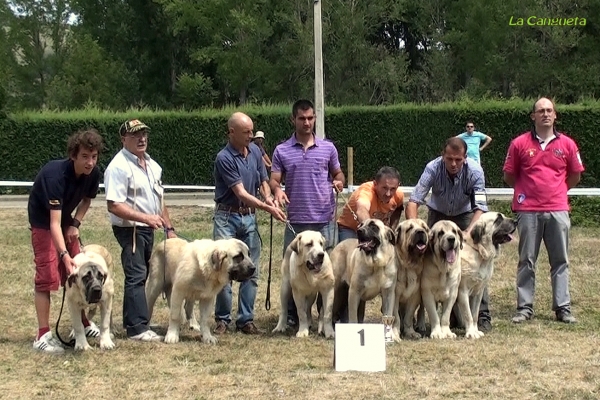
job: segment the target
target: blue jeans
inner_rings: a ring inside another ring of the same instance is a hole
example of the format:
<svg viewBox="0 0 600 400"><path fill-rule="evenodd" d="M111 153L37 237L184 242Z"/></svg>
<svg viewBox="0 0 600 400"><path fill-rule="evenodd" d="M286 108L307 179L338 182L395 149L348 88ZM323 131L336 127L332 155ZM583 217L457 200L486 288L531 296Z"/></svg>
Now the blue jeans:
<svg viewBox="0 0 600 400"><path fill-rule="evenodd" d="M133 254L133 228L113 226L113 233L119 244L122 249L121 258L124 274L123 325L127 332L128 337L134 336L142 333L148 330L148 325L149 321L147 303L145 293L145 285L148 274L148 267L154 240L154 230L147 227L136 227L136 250Z"/></svg>
<svg viewBox="0 0 600 400"><path fill-rule="evenodd" d="M296 234L309 230L319 231L325 238L326 242L325 249L329 253L335 245L333 235L334 226L335 222L330 222L326 223L306 224L291 224ZM288 320L292 320L297 324L298 319L296 306L293 297L290 297L288 301ZM294 233L290 230L287 225L284 233L283 256L285 256L285 251L295 237Z"/></svg>
<svg viewBox="0 0 600 400"><path fill-rule="evenodd" d="M342 242L344 240L352 238L357 238L357 232L352 229L342 226L338 224L338 243Z"/></svg>
<svg viewBox="0 0 600 400"><path fill-rule="evenodd" d="M254 275L248 279L240 283L238 298L238 313L236 322L236 326L240 328L253 321L254 304L256 299L260 266L259 262L261 247L261 242L257 227L255 214L242 215L238 213L234 213L227 211L217 210L214 215L213 238L215 240L233 238L243 241L249 248L249 254L252 261L256 268ZM227 324L231 323L232 295L231 281L225 285L216 297L215 312L215 318L216 322L223 321Z"/></svg>

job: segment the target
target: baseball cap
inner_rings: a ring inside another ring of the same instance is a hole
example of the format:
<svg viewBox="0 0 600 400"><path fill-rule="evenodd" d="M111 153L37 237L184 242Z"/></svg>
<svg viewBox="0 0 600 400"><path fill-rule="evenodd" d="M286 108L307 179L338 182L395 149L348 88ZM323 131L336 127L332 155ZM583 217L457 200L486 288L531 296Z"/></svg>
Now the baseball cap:
<svg viewBox="0 0 600 400"><path fill-rule="evenodd" d="M253 137L253 139L259 138L263 138L263 140L265 136L263 131L257 131Z"/></svg>
<svg viewBox="0 0 600 400"><path fill-rule="evenodd" d="M120 135L123 136L128 133L133 133L144 129L149 131L150 129L148 126L139 120L135 119L134 119L126 121L122 124L119 130Z"/></svg>

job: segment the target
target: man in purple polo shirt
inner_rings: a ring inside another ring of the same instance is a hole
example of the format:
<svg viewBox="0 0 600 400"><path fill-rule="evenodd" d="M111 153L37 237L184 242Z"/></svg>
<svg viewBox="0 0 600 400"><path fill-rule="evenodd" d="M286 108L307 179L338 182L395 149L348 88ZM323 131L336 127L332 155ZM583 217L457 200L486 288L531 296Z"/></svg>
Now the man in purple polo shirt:
<svg viewBox="0 0 600 400"><path fill-rule="evenodd" d="M297 100L292 107L292 121L296 130L289 139L278 145L274 151L271 170L270 187L277 204L287 205L288 219L294 232L287 226L284 235L283 254L297 233L308 230L321 231L327 242L327 249L331 250L336 242L332 234L335 210L335 197L332 187L339 191L343 190L345 178L340 166L337 150L332 142L316 137L314 132L315 118L314 105L308 100ZM298 318L294 301L291 297L288 303L288 325L297 325ZM285 193L281 187L282 180L285 180Z"/></svg>

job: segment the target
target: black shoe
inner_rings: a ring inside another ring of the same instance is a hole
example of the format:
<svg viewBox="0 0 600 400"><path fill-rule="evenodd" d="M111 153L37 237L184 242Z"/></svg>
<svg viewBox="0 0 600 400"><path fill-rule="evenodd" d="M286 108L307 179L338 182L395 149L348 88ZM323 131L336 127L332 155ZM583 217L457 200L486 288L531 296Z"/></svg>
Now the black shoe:
<svg viewBox="0 0 600 400"><path fill-rule="evenodd" d="M477 324L478 328L478 330L485 333L491 331L492 329L492 325L490 320L481 318L483 319L479 319Z"/></svg>
<svg viewBox="0 0 600 400"><path fill-rule="evenodd" d="M572 315L570 311L566 310L556 311L556 317L557 321L564 322L564 323L573 324L577 323L577 322L576 318Z"/></svg>

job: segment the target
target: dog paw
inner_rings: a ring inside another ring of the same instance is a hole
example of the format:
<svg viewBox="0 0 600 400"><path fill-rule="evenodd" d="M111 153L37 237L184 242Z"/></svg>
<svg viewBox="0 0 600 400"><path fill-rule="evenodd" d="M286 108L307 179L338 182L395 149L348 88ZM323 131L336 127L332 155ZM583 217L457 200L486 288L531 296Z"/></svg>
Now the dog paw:
<svg viewBox="0 0 600 400"><path fill-rule="evenodd" d="M414 330L407 330L404 335L405 338L411 340L417 340L422 338L422 335Z"/></svg>
<svg viewBox="0 0 600 400"><path fill-rule="evenodd" d="M190 330L201 331L200 326L198 322L190 322L189 328Z"/></svg>
<svg viewBox="0 0 600 400"><path fill-rule="evenodd" d="M287 325L281 326L282 325L277 325L272 331L272 333L276 333L278 332L285 333L287 329Z"/></svg>
<svg viewBox="0 0 600 400"><path fill-rule="evenodd" d="M453 339L457 337L457 335L448 328L443 334L444 336L444 338L451 339Z"/></svg>
<svg viewBox="0 0 600 400"><path fill-rule="evenodd" d="M439 327L435 327L437 328L433 328L430 334L430 337L433 339L442 339L446 338L446 335L443 333L441 328Z"/></svg>
<svg viewBox="0 0 600 400"><path fill-rule="evenodd" d="M402 340L400 336L400 335L395 332L392 332L392 340L397 343L400 343Z"/></svg>
<svg viewBox="0 0 600 400"><path fill-rule="evenodd" d="M296 335L296 337L300 338L304 338L309 336L309 330L307 329L303 329L305 330L299 330Z"/></svg>
<svg viewBox="0 0 600 400"><path fill-rule="evenodd" d="M484 333L475 328L475 329L467 331L465 335L466 338L469 339L478 339L484 336Z"/></svg>
<svg viewBox="0 0 600 400"><path fill-rule="evenodd" d="M206 335L203 335L201 341L206 344L215 345L218 343L218 339L214 336L210 334Z"/></svg>
<svg viewBox="0 0 600 400"><path fill-rule="evenodd" d="M115 345L113 341L109 339L107 340L102 340L101 338L100 343L100 349L103 350L110 350L115 348Z"/></svg>
<svg viewBox="0 0 600 400"><path fill-rule="evenodd" d="M170 344L178 343L179 341L179 337L176 333L172 332L167 332L167 333L164 339L164 342Z"/></svg>
<svg viewBox="0 0 600 400"><path fill-rule="evenodd" d="M335 331L331 328L327 329L325 329L324 335L326 339L333 339L335 336Z"/></svg>
<svg viewBox="0 0 600 400"><path fill-rule="evenodd" d="M76 343L74 347L74 350L77 351L87 351L92 349L92 347L86 342L82 343Z"/></svg>

